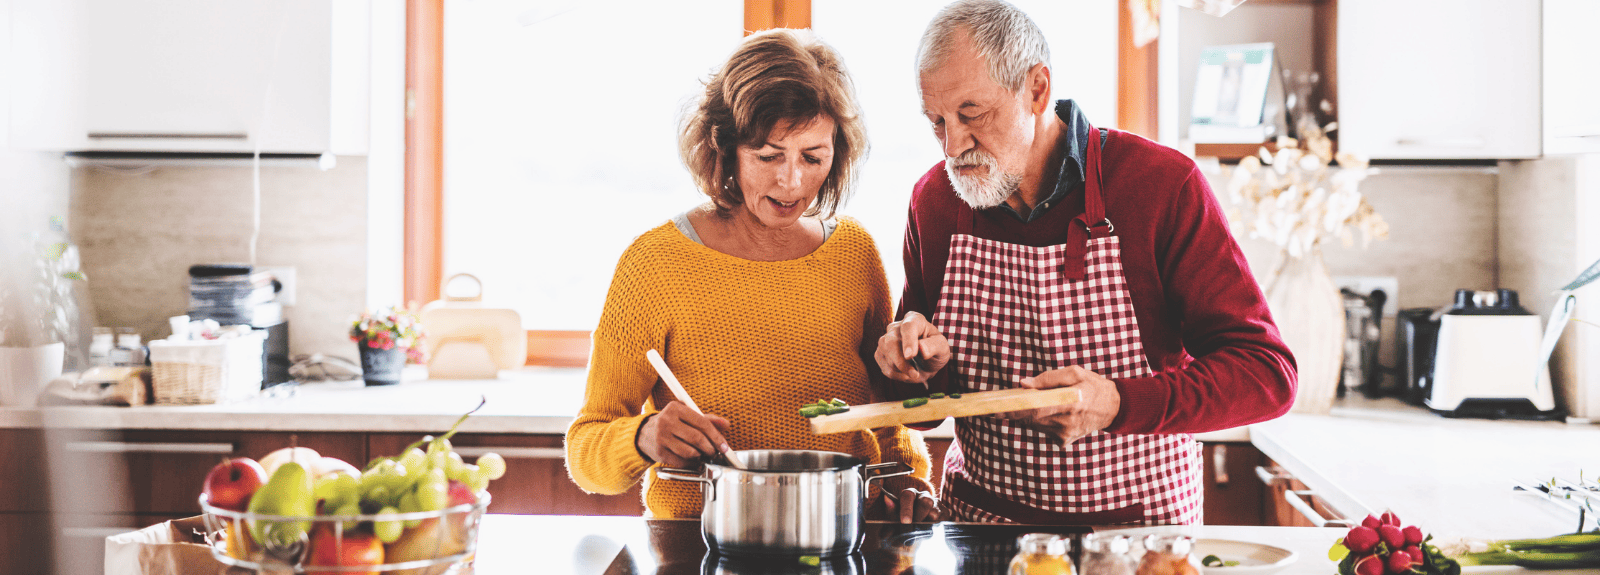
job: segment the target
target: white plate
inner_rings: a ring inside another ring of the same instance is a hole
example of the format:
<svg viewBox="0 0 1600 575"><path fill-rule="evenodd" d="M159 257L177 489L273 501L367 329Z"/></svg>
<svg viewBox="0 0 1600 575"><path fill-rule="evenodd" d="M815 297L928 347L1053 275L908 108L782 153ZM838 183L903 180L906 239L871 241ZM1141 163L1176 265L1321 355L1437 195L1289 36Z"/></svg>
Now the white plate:
<svg viewBox="0 0 1600 575"><path fill-rule="evenodd" d="M1295 552L1283 548L1260 544L1240 541L1213 539L1198 539L1191 552L1193 556L1202 559L1212 554L1225 561L1238 561L1238 566L1203 567L1204 575L1265 575L1279 571L1296 561L1297 557Z"/></svg>

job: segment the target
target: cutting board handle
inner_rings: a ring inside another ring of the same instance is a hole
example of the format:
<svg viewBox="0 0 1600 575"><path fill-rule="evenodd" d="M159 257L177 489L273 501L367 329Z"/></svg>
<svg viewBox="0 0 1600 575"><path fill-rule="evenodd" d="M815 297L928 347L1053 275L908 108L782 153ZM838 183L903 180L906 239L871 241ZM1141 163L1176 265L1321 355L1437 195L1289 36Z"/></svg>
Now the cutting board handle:
<svg viewBox="0 0 1600 575"><path fill-rule="evenodd" d="M443 301L462 302L477 302L482 301L483 289L481 280L474 275L467 273L457 273L444 280L441 285L441 296ZM477 287L475 295L469 296L457 296L451 295L448 288L457 278L464 278L470 278Z"/></svg>

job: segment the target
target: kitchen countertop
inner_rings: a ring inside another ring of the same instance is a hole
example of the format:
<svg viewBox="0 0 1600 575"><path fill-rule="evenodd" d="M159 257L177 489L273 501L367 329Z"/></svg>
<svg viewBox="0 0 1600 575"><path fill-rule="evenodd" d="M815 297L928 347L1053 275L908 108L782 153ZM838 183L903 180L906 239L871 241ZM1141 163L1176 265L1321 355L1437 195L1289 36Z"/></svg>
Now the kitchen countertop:
<svg viewBox="0 0 1600 575"><path fill-rule="evenodd" d="M360 380L300 384L290 395L277 393L229 403L201 405L89 406L22 408L0 406L0 428L49 427L84 429L179 429L354 432L430 432L450 427L461 414L475 407L480 397L489 399L486 405L463 424L462 432L537 434L564 434L583 401L586 371L582 368L525 367L501 372L499 380L428 380L425 368L408 368L401 385L366 387ZM1248 441L1248 432L1242 427L1197 436L1204 441ZM952 437L953 419L923 434L928 437Z"/></svg>
<svg viewBox="0 0 1600 575"><path fill-rule="evenodd" d="M1014 553L1017 534L1037 531L1081 534L1086 528L1033 527L944 523L907 525L868 522L867 539L859 555L830 564L839 568L828 571L771 561L754 564L708 560L698 520L661 520L626 517L591 517L486 515L481 526L475 572L484 575L530 572L528 566L537 564L540 574L574 574L629 573L664 575L714 573L848 573L901 574L912 568L920 575L943 575L961 573L1002 573ZM1152 532L1179 532L1197 537L1252 542L1281 547L1296 552L1296 560L1279 573L1286 575L1329 575L1335 572L1335 563L1327 559L1327 550L1344 530L1327 528L1195 526L1117 529L1136 536Z"/></svg>
<svg viewBox="0 0 1600 575"><path fill-rule="evenodd" d="M1557 479L1576 482L1581 477L1592 480L1600 471L1600 426L1545 422L1445 418L1394 399L1373 400L1350 398L1340 401L1329 415L1294 414L1250 427L1251 442L1343 514L1358 521L1366 515L1392 510L1404 521L1439 535L1496 539L1552 536L1577 529L1577 514L1536 496L1511 491L1513 479L1532 484Z"/></svg>

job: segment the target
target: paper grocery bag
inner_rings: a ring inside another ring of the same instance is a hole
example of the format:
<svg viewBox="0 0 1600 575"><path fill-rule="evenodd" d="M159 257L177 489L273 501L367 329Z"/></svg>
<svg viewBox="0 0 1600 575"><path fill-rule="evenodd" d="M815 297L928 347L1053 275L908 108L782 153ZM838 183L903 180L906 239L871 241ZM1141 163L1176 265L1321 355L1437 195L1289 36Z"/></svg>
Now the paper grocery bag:
<svg viewBox="0 0 1600 575"><path fill-rule="evenodd" d="M206 530L203 517L198 516L159 523L137 531L107 537L105 555L106 575L237 575L252 574L251 570L228 566L216 560L205 543L204 534Z"/></svg>

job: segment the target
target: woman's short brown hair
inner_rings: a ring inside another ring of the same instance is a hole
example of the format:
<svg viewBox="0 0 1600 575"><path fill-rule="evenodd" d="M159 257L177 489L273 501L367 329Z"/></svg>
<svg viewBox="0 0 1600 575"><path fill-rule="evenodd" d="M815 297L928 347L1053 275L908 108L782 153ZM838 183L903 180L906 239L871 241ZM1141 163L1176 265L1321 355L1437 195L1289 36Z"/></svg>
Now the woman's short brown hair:
<svg viewBox="0 0 1600 575"><path fill-rule="evenodd" d="M704 95L684 114L679 139L679 153L701 191L711 197L721 215L744 202L738 182L738 146L763 146L774 127L782 121L804 123L825 114L835 121L833 164L815 203L805 214L831 218L853 188L859 161L865 156L867 145L865 130L856 102L852 82L838 54L808 30L772 29L748 36L723 66L706 82Z"/></svg>

